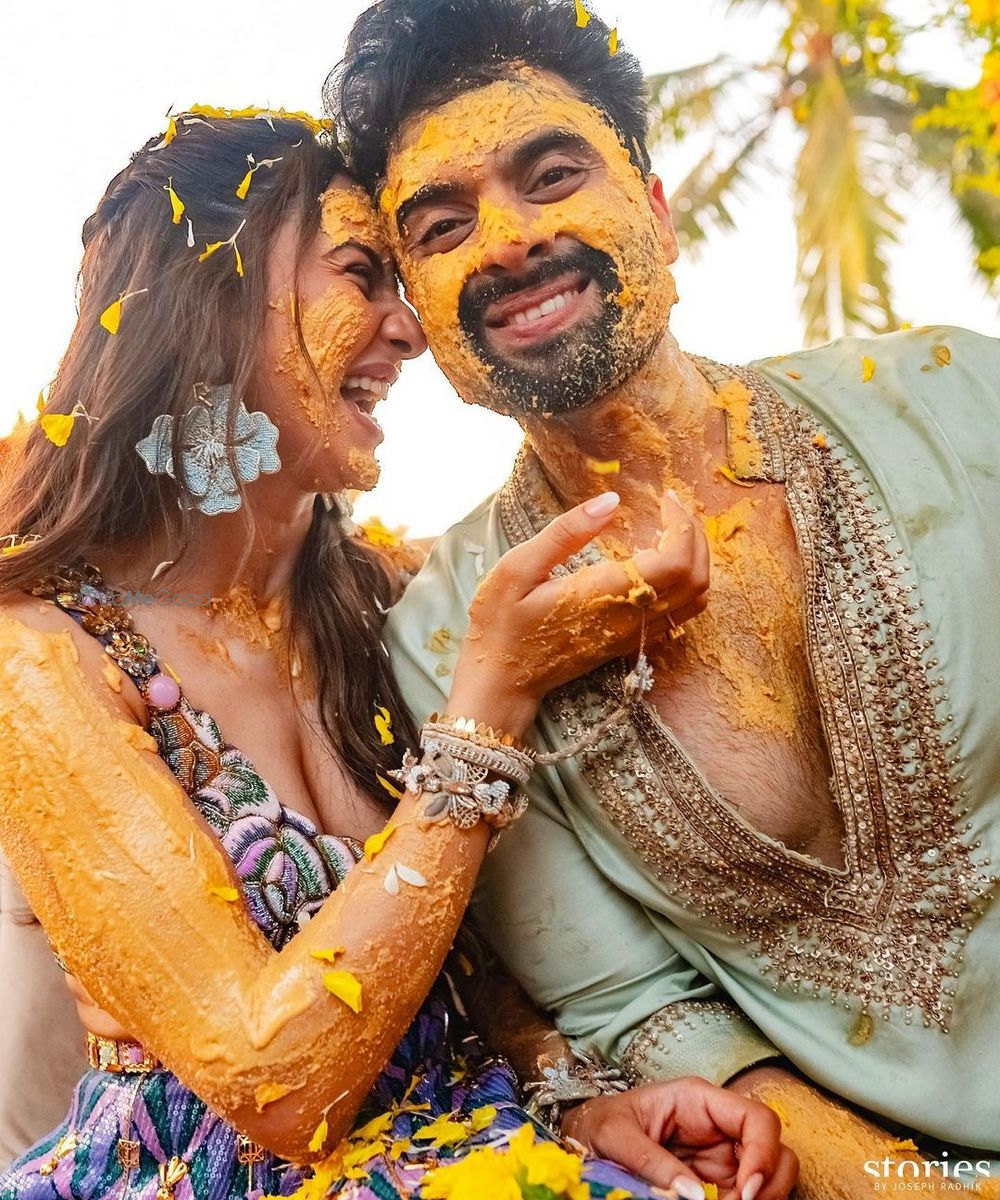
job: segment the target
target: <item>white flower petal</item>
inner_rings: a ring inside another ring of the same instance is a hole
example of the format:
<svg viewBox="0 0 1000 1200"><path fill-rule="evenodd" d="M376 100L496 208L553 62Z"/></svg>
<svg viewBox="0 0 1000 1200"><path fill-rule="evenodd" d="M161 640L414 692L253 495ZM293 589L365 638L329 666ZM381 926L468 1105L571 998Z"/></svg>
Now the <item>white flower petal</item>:
<svg viewBox="0 0 1000 1200"><path fill-rule="evenodd" d="M416 887L423 887L427 886L427 881L425 877L416 870L398 862L393 867L402 881Z"/></svg>
<svg viewBox="0 0 1000 1200"><path fill-rule="evenodd" d="M398 895L400 888L395 865L389 867L384 882L384 887L387 893L391 895Z"/></svg>

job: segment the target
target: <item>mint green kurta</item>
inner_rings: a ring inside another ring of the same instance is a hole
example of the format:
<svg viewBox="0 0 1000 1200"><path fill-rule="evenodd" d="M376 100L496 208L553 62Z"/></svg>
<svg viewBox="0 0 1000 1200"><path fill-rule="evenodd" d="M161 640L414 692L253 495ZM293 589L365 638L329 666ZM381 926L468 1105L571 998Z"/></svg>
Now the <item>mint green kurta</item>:
<svg viewBox="0 0 1000 1200"><path fill-rule="evenodd" d="M478 914L510 968L576 1044L622 1062L639 1079L695 1073L722 1082L744 1067L780 1051L817 1082L895 1123L949 1142L1000 1151L1000 910L989 902L992 862L1000 862L1000 342L954 328L934 327L867 340L846 339L809 352L758 363L741 377L755 392L752 427L762 449L759 469L742 474L784 482L808 585L810 659L846 832L844 872L825 866L759 834L703 778L645 703L594 752L535 773L528 815L503 838L485 867L475 899ZM389 620L389 645L405 693L419 718L440 707L467 623L466 609L482 572L556 510L536 462L528 455L506 487L445 535ZM616 664L549 697L536 725L539 744L554 748L613 709L622 667ZM872 381L862 381L862 357L876 363Z"/></svg>

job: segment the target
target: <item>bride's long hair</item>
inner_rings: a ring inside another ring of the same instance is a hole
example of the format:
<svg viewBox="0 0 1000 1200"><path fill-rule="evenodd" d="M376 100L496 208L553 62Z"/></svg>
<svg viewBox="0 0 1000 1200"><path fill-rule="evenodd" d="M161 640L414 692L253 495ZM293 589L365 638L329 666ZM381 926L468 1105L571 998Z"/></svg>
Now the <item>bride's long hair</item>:
<svg viewBox="0 0 1000 1200"><path fill-rule="evenodd" d="M320 228L320 195L345 165L331 138L306 118L278 115L231 117L196 111L174 119L170 134L151 139L112 181L83 229L84 254L78 282L78 319L42 411L44 415L78 413L66 444L54 444L35 421L8 453L0 483L0 534L17 535L17 550L0 556L0 598L24 592L61 565L165 531L179 551L169 571L176 571L192 538L192 513L177 502L183 481L150 474L134 448L159 414L172 414L175 438L198 383L227 382L253 409L259 346L269 300L266 274L269 251L283 222L293 217L300 229L299 259ZM310 660L324 732L348 771L364 791L384 802L389 798L377 779L397 763L397 752L415 736L380 639L384 611L393 600L394 584L376 550L345 532L340 508L332 497L317 497L309 530L294 570L290 593L292 631ZM396 743L384 747L373 723L375 708L384 705L393 713ZM102 327L101 316L123 296L119 333ZM244 199L236 193L252 164L278 159L280 164L255 170ZM211 256L199 262L199 251L223 242ZM245 219L235 243L226 244Z"/></svg>

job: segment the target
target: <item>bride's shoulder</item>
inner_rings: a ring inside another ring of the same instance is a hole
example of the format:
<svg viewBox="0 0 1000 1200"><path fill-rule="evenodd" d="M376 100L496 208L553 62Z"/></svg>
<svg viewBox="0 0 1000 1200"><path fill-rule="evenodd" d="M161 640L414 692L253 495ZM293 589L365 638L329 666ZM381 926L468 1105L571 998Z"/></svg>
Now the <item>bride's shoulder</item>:
<svg viewBox="0 0 1000 1200"><path fill-rule="evenodd" d="M6 694L8 702L15 702L18 693L40 674L52 681L58 676L68 686L82 677L105 708L117 717L145 723L145 709L136 689L105 652L101 643L87 633L66 613L55 604L26 594L18 594L0 598L0 657L6 678L0 691Z"/></svg>

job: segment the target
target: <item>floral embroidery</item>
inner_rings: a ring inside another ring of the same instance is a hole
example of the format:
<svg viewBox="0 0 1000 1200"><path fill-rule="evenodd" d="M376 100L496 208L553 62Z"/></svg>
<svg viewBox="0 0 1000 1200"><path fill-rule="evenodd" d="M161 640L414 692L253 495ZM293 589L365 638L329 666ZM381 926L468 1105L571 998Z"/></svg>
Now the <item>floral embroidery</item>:
<svg viewBox="0 0 1000 1200"><path fill-rule="evenodd" d="M834 775L834 792L847 830L843 871L790 850L754 829L710 786L650 704L638 703L610 737L580 759L579 768L614 824L658 877L670 898L743 943L776 986L890 1017L893 1007L947 1032L963 947L996 882L963 839L953 740L946 740L931 649L900 544L857 465L806 412L788 405L757 373L698 362L715 384L738 379L751 391L750 425L759 448L759 477L784 484L806 581L809 655ZM567 742L614 710L621 700L623 667L619 662L552 693L546 704ZM526 449L500 496L500 515L509 542L521 542L545 525L558 507L535 456ZM574 569L594 553L569 561Z"/></svg>

